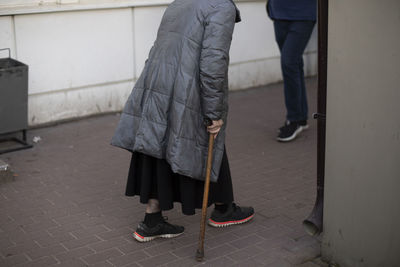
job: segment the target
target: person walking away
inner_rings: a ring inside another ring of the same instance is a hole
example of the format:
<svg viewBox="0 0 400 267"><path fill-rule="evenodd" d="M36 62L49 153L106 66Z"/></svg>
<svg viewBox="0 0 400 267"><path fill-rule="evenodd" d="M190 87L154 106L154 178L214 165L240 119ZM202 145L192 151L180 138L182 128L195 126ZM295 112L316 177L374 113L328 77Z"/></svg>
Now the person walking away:
<svg viewBox="0 0 400 267"><path fill-rule="evenodd" d="M240 207L234 203L233 190L230 169L225 147L225 135L228 107L228 77L229 53L235 22L240 22L240 14L232 0L175 0L169 5L164 14L154 44L151 49L143 70L127 101L111 143L132 152L126 191L127 196L140 196L140 202L146 205L144 220L138 226L133 236L137 241L144 242L160 237L167 238L176 237L184 232L184 227L168 223L162 216L162 211L173 209L173 202L180 202L183 214L188 215L195 214L195 209L202 207L209 133L216 134L208 205L215 204L214 209L208 222L210 226L221 227L244 223L253 218L255 209L248 207ZM211 126L204 126L204 120L211 120Z"/></svg>
<svg viewBox="0 0 400 267"><path fill-rule="evenodd" d="M317 5L316 0L268 0L267 5L267 11L274 24L275 37L281 54L281 67L283 76L285 105L287 111L285 124L280 128L278 132L277 140L281 142L288 142L294 140L301 132L309 127L307 123L308 115L308 109L306 89L304 80L303 59L303 54L312 33L316 20Z"/></svg>

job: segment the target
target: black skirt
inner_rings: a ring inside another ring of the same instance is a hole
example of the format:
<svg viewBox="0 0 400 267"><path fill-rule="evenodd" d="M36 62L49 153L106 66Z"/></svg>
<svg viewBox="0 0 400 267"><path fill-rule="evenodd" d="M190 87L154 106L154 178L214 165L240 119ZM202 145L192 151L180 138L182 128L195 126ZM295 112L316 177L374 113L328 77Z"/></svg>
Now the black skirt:
<svg viewBox="0 0 400 267"><path fill-rule="evenodd" d="M137 152L133 152L129 170L128 179L126 189L126 196L140 196L140 203L147 204L149 199L158 199L159 201L161 210L172 210L174 202L180 202L183 214L187 215L191 215L195 214L195 209L201 209L204 189L204 182L190 178L186 176L178 174L172 172L170 165L163 159L159 159ZM213 203L229 203L233 202L233 191L230 170L226 152L224 150L218 181L210 183L209 199L209 206Z"/></svg>

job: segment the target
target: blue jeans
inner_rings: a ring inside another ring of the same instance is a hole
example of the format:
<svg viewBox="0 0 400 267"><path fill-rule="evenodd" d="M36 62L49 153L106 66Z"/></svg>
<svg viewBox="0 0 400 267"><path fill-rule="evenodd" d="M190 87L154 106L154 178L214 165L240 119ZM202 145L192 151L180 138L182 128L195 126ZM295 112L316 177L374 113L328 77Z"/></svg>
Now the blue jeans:
<svg viewBox="0 0 400 267"><path fill-rule="evenodd" d="M309 40L315 24L315 21L299 21L275 20L274 23L275 37L281 53L281 65L284 84L285 106L286 104L287 114L286 119L291 122L295 121L306 120L308 119L308 110L306 90L304 80L303 59L302 55Z"/></svg>

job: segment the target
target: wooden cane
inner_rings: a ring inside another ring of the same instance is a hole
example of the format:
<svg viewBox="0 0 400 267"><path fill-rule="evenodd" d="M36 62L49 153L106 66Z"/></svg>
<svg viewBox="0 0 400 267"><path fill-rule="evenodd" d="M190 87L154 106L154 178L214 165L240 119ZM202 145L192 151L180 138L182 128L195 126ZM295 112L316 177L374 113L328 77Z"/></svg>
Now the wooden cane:
<svg viewBox="0 0 400 267"><path fill-rule="evenodd" d="M203 203L202 206L202 214L200 227L200 231L198 247L196 254L196 260L200 262L203 260L204 256L204 245L206 217L207 213L208 201L209 186L210 182L210 177L212 165L213 147L215 134L210 133L209 136L208 153L207 162L206 177L204 185Z"/></svg>

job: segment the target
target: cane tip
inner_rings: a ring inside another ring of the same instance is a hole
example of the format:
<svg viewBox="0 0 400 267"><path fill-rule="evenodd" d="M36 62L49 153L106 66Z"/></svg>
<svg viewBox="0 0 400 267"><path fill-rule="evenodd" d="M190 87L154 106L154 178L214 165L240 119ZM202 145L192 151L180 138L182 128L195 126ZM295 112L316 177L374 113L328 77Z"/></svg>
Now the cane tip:
<svg viewBox="0 0 400 267"><path fill-rule="evenodd" d="M196 255L196 260L200 262L203 261L204 255L204 251L197 250Z"/></svg>

